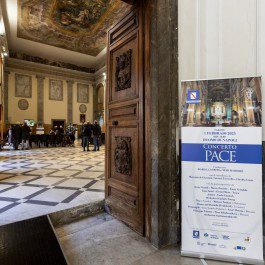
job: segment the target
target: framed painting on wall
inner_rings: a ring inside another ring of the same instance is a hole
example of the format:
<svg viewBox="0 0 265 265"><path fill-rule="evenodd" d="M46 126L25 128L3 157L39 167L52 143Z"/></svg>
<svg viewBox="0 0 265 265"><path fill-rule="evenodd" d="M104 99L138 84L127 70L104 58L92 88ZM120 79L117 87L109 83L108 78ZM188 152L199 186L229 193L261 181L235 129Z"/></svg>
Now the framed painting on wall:
<svg viewBox="0 0 265 265"><path fill-rule="evenodd" d="M31 98L32 96L32 77L28 75L17 74L16 72L15 77L15 95L16 97Z"/></svg>
<svg viewBox="0 0 265 265"><path fill-rule="evenodd" d="M49 88L49 99L52 100L59 101L63 101L63 82L62 80L58 80L50 79Z"/></svg>
<svg viewBox="0 0 265 265"><path fill-rule="evenodd" d="M80 103L88 103L89 101L89 85L85 84L78 83L77 86L77 102Z"/></svg>

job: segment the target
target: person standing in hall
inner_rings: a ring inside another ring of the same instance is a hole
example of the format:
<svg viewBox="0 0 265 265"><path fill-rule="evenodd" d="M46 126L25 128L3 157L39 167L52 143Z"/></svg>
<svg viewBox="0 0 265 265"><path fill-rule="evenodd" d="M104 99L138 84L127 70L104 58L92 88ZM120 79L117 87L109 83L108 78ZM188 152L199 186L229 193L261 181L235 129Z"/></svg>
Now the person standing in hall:
<svg viewBox="0 0 265 265"><path fill-rule="evenodd" d="M70 137L72 147L73 145L74 147L75 137L75 127L71 124L73 123L70 123L66 130L66 134Z"/></svg>
<svg viewBox="0 0 265 265"><path fill-rule="evenodd" d="M19 123L19 121L14 127L13 133L14 149L17 150L18 150L18 147L22 140L22 129Z"/></svg>
<svg viewBox="0 0 265 265"><path fill-rule="evenodd" d="M31 131L30 127L28 126L26 122L25 121L22 127L22 150L27 149L29 149L29 142Z"/></svg>
<svg viewBox="0 0 265 265"><path fill-rule="evenodd" d="M101 128L96 119L94 122L93 129L93 133L94 147L93 151L99 151L99 144L101 143L99 143L101 135Z"/></svg>
<svg viewBox="0 0 265 265"><path fill-rule="evenodd" d="M88 121L87 123L83 125L82 134L83 150L85 151L86 146L87 147L87 151L89 151L89 142L92 135L92 127L90 122Z"/></svg>
<svg viewBox="0 0 265 265"><path fill-rule="evenodd" d="M13 134L13 126L10 124L8 131L7 138L8 145L11 146L13 145L13 137L14 139Z"/></svg>
<svg viewBox="0 0 265 265"><path fill-rule="evenodd" d="M86 125L85 120L82 121L81 130L81 146L84 147L83 142L83 134L84 128Z"/></svg>

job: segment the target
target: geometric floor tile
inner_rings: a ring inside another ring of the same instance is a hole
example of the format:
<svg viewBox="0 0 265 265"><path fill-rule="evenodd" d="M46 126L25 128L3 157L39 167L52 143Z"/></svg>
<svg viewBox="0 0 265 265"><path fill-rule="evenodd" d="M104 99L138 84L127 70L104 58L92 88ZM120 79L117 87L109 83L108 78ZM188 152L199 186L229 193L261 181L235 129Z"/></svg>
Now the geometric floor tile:
<svg viewBox="0 0 265 265"><path fill-rule="evenodd" d="M36 164L38 163L30 164L32 163L28 164L29 165L25 166L25 168L36 169L42 168L45 167L45 168L50 165L49 163L45 164Z"/></svg>
<svg viewBox="0 0 265 265"><path fill-rule="evenodd" d="M57 170L67 168L69 167L66 165L58 164L54 164L50 165L50 164L47 166L45 166L45 169L50 169Z"/></svg>
<svg viewBox="0 0 265 265"><path fill-rule="evenodd" d="M104 199L104 173L105 155L104 146L99 152L83 152L82 148L79 143L74 147L42 148L35 148L25 151L4 150L0 152L0 225L38 216L92 202Z"/></svg>
<svg viewBox="0 0 265 265"><path fill-rule="evenodd" d="M50 189L30 199L33 200L42 201L55 202L59 203L63 201L76 192L75 190L54 189Z"/></svg>
<svg viewBox="0 0 265 265"><path fill-rule="evenodd" d="M99 189L104 190L105 181L100 180L94 183L94 184L89 187L89 189Z"/></svg>
<svg viewBox="0 0 265 265"><path fill-rule="evenodd" d="M89 184L92 180L86 179L69 179L65 181L60 183L61 184L56 185L56 187L71 187L80 188L80 189Z"/></svg>
<svg viewBox="0 0 265 265"><path fill-rule="evenodd" d="M84 171L88 168L90 167L87 165L73 165L69 167L67 167L67 170L71 170Z"/></svg>
<svg viewBox="0 0 265 265"><path fill-rule="evenodd" d="M58 182L62 181L62 179L61 178L51 177L42 177L35 180L31 181L30 181L26 184L31 185L43 185L48 186L53 185Z"/></svg>
<svg viewBox="0 0 265 265"><path fill-rule="evenodd" d="M49 175L52 176L67 177L73 176L74 175L80 172L77 170L59 170L61 171L57 171Z"/></svg>
<svg viewBox="0 0 265 265"><path fill-rule="evenodd" d="M5 170L4 173L21 174L29 171L32 169L26 168L15 168L13 169Z"/></svg>
<svg viewBox="0 0 265 265"><path fill-rule="evenodd" d="M2 183L13 183L15 184L24 183L26 182L37 178L37 176L20 175L13 175L13 176L0 181L0 188Z"/></svg>
<svg viewBox="0 0 265 265"><path fill-rule="evenodd" d="M0 191L2 191L13 186L14 185L2 184L0 186ZM0 196L1 196L1 195L0 194Z"/></svg>
<svg viewBox="0 0 265 265"><path fill-rule="evenodd" d="M98 171L100 172L104 171L104 166L95 166L89 170L94 171Z"/></svg>
<svg viewBox="0 0 265 265"><path fill-rule="evenodd" d="M19 198L23 199L28 196L33 194L43 189L39 187L37 187L19 186L9 190L2 193L0 193L0 198L6 197L13 198Z"/></svg>
<svg viewBox="0 0 265 265"><path fill-rule="evenodd" d="M5 180L5 179L15 175L11 174L7 174L1 173L0 176L0 182L1 180Z"/></svg>
<svg viewBox="0 0 265 265"><path fill-rule="evenodd" d="M0 210L8 205L12 204L12 202L2 201L0 201Z"/></svg>
<svg viewBox="0 0 265 265"><path fill-rule="evenodd" d="M42 169L44 168L40 169L32 170L26 174L39 176L46 175L50 174L54 172L54 170L50 169Z"/></svg>
<svg viewBox="0 0 265 265"><path fill-rule="evenodd" d="M103 174L105 173L103 172L95 172L88 170L86 171L85 171L77 175L75 175L75 178L81 178L94 179L99 177Z"/></svg>

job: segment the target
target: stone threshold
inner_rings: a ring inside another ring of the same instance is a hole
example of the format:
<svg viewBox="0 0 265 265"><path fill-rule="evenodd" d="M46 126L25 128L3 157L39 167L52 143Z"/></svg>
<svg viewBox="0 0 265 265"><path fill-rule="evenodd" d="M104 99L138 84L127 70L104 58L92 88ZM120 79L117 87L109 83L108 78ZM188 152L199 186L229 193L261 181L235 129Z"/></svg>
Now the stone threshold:
<svg viewBox="0 0 265 265"><path fill-rule="evenodd" d="M105 206L105 200L101 200L99 201L98 201L82 205L67 209L52 213L48 214L53 226L56 227L71 223L87 217L93 216L100 213L104 212Z"/></svg>

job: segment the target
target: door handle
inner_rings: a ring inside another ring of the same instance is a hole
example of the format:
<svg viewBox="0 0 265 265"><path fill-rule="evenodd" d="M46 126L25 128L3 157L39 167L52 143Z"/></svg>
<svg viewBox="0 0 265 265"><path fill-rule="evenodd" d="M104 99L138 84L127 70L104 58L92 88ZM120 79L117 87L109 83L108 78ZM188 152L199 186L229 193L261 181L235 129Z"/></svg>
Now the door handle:
<svg viewBox="0 0 265 265"><path fill-rule="evenodd" d="M118 124L118 122L119 121L116 120L112 121L112 125L115 126L119 125Z"/></svg>

